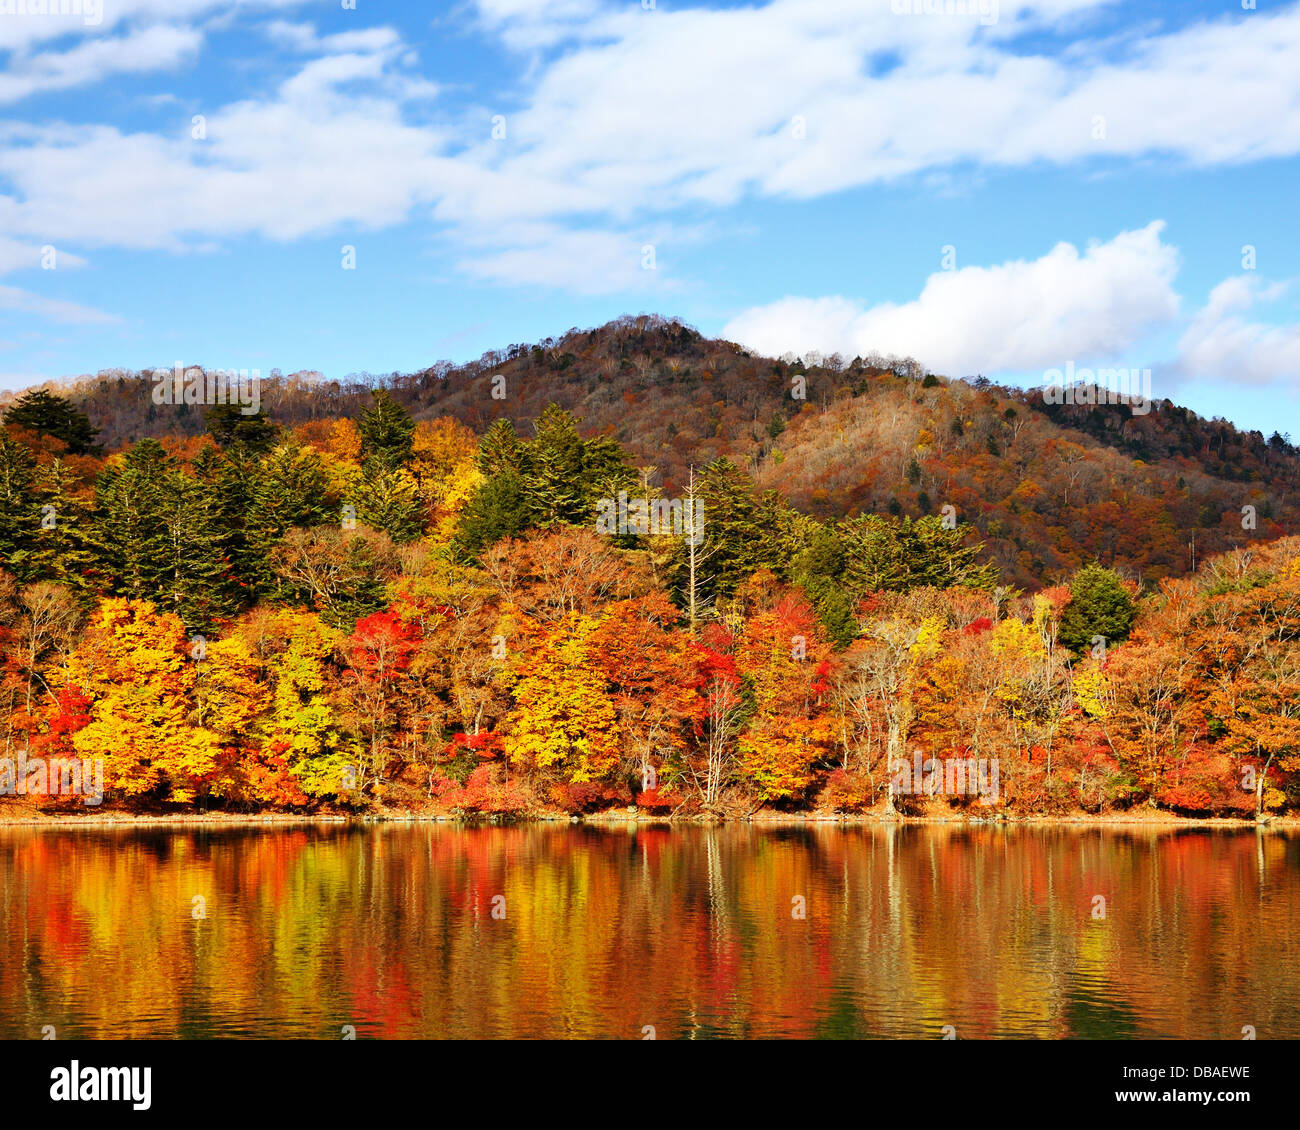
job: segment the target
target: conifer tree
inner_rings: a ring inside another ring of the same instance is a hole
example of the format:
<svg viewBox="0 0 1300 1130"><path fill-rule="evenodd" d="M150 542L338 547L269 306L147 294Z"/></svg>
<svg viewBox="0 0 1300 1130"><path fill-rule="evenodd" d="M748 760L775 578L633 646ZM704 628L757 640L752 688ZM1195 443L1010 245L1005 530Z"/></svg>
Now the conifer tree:
<svg viewBox="0 0 1300 1130"><path fill-rule="evenodd" d="M99 430L93 427L87 414L74 407L71 401L42 389L26 392L4 413L4 424L26 429L61 440L67 445L68 453L77 455L94 453L99 450L93 441Z"/></svg>
<svg viewBox="0 0 1300 1130"><path fill-rule="evenodd" d="M40 514L35 493L36 467L35 458L29 448L13 439L5 428L0 428L0 558L13 562L18 555L31 552L39 525ZM21 565L8 566L23 579Z"/></svg>
<svg viewBox="0 0 1300 1130"><path fill-rule="evenodd" d="M160 443L147 439L136 444L123 456L113 458L98 478L96 486L96 519L92 536L100 564L111 579L108 587L111 592L136 600L152 599L161 592L166 582L167 539L162 517L165 482L172 469L172 461Z"/></svg>
<svg viewBox="0 0 1300 1130"><path fill-rule="evenodd" d="M56 459L47 467L39 468L33 486L34 502L39 520L29 549L14 554L10 559L12 570L27 579L55 581L84 593L93 585L96 573L96 554L90 534L90 516L85 504L72 494L73 476L62 459Z"/></svg>
<svg viewBox="0 0 1300 1130"><path fill-rule="evenodd" d="M1095 637L1102 637L1108 645L1128 638L1136 616L1136 607L1132 597L1114 572L1096 563L1089 563L1076 572L1070 583L1070 600L1061 616L1059 640L1078 655L1091 647Z"/></svg>
<svg viewBox="0 0 1300 1130"><path fill-rule="evenodd" d="M477 459L478 467L485 475L492 476L510 472L521 474L526 470L526 452L523 441L517 434L512 423L506 419L500 419L493 422L479 441Z"/></svg>
<svg viewBox="0 0 1300 1130"><path fill-rule="evenodd" d="M361 455L363 461L378 459L393 467L404 465L411 459L415 423L407 411L384 388L372 391L372 406L362 414L357 426L361 439Z"/></svg>
<svg viewBox="0 0 1300 1130"><path fill-rule="evenodd" d="M417 491L417 483L411 474L403 468L388 466L383 460L371 460L365 467L357 505L358 519L371 528L385 532L397 543L409 542L419 537L422 530L422 507Z"/></svg>

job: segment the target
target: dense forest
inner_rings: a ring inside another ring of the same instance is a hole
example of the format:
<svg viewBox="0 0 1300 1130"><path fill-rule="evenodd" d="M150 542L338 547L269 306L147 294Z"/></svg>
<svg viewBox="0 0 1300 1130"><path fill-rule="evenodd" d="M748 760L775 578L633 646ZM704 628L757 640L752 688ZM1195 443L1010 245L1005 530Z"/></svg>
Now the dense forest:
<svg viewBox="0 0 1300 1130"><path fill-rule="evenodd" d="M10 398L0 439L0 812L86 810L47 778L20 779L14 766L101 758L106 805L136 811L417 811L503 815L636 808L651 813L746 815L762 809L997 816L1146 809L1265 818L1300 806L1300 538L1294 537L1300 458L1286 437L1243 433L1160 400L1143 416L1123 405L1048 405L1039 394L933 375L906 358L762 358L671 321L642 317L406 376L338 382L272 373L261 385L259 409L157 400L149 373L108 373Z"/></svg>

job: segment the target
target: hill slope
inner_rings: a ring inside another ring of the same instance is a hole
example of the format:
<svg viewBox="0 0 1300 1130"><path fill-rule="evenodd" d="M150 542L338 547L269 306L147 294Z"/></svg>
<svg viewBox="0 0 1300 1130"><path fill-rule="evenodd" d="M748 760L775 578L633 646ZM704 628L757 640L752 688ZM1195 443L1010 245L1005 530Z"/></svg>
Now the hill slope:
<svg viewBox="0 0 1300 1130"><path fill-rule="evenodd" d="M908 358L766 358L731 343L711 340L677 321L641 315L529 345L514 345L462 366L444 362L412 374L324 381L318 374L271 375L262 384L262 409L283 425L360 414L376 384L386 387L418 419L452 415L480 432L502 417L524 430L552 401L583 419L583 432L614 437L673 494L691 468L725 455L800 509L821 516L867 513L938 514L946 504L979 530L1007 580L1032 589L1058 580L1092 557L1150 580L1187 574L1205 556L1296 529L1300 453L1281 436L1263 437L1161 400L1143 417L1123 405L1059 406L1044 404L1040 393L930 376ZM107 371L60 385L93 419L108 449L149 436L195 436L206 429L199 407L154 405L145 373Z"/></svg>

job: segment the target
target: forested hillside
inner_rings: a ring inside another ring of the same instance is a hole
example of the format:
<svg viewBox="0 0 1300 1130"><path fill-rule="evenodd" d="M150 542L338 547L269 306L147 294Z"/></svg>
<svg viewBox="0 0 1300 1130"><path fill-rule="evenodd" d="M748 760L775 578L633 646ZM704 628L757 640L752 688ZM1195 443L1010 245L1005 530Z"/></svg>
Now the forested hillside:
<svg viewBox="0 0 1300 1130"><path fill-rule="evenodd" d="M1300 549L1290 485L1300 464L1286 439L1242 435L1163 403L1139 417L1122 405L1065 411L982 381L948 381L891 358L765 360L662 319L633 320L363 388L290 378L263 383L260 410L155 402L148 376L119 375L14 400L0 429L0 808L83 809L37 773L19 788L17 760L101 759L106 803L142 810L385 809L511 814L637 805L645 811L743 815L761 807L849 812L1102 813L1142 808L1266 817L1300 804Z"/></svg>
<svg viewBox="0 0 1300 1130"><path fill-rule="evenodd" d="M361 413L374 387L383 387L418 421L450 416L480 434L500 418L523 430L552 402L576 415L583 434L611 437L669 495L679 494L690 470L724 456L802 511L822 517L878 513L922 517L950 505L979 532L1006 580L1028 589L1058 582L1094 558L1148 583L1188 573L1207 556L1292 530L1300 513L1300 455L1285 437L1238 432L1228 421L1210 421L1159 399L1146 416L1121 406L1044 405L1041 393L928 375L916 361L891 357L775 359L753 356L732 343L708 340L681 323L642 315L530 345L515 345L463 366L441 363L419 373L327 382L317 374L267 375L261 385L261 407L286 427ZM203 406L154 404L148 374L108 371L55 388L87 413L107 451L147 437L199 437L207 432ZM1253 507L1254 530L1242 532L1243 507Z"/></svg>

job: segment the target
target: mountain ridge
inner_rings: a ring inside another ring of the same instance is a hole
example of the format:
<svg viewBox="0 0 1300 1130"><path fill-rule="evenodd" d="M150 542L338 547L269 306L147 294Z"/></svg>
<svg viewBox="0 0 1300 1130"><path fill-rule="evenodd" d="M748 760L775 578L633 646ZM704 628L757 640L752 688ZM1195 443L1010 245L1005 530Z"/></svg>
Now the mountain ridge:
<svg viewBox="0 0 1300 1130"><path fill-rule="evenodd" d="M953 507L959 520L972 522L1008 581L1031 589L1054 583L1091 558L1150 582L1187 574L1203 556L1292 532L1300 515L1300 454L1287 437L1240 430L1226 420L1205 418L1168 400L1157 400L1140 416L1121 404L1048 404L1041 391L1001 386L982 378L939 377L910 357L762 356L734 342L706 337L679 319L639 314L529 344L516 343L460 365L445 361L411 373L329 379L311 371L262 378L260 405L269 418L290 429L312 421L361 414L373 388L386 388L417 420L450 415L481 433L499 418L525 429L553 402L581 419L582 432L615 438L667 495L679 492L691 468L725 456L751 476L757 488L775 490L802 511L824 518L880 512L917 517ZM88 413L108 451L144 438L199 436L207 429L201 406L153 404L149 371L105 370L93 376L45 383Z"/></svg>

